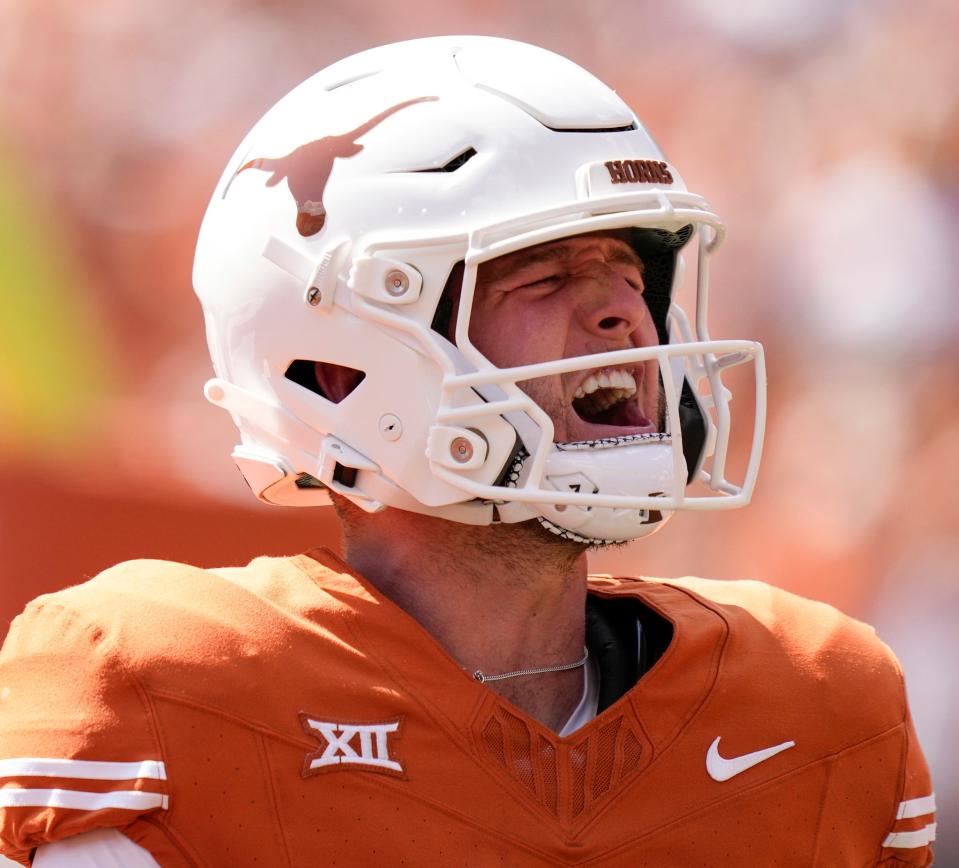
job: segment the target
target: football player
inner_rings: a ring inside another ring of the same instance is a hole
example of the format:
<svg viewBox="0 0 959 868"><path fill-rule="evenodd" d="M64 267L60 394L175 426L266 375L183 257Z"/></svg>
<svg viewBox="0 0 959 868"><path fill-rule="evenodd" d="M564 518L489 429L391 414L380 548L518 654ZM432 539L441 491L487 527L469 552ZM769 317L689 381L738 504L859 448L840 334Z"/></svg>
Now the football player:
<svg viewBox="0 0 959 868"><path fill-rule="evenodd" d="M153 560L121 564L82 585L34 601L12 626L0 660L0 832L4 854L24 865L299 866L333 865L916 866L931 864L935 823L932 784L909 717L900 668L871 629L829 608L753 582L668 581L587 575L585 551L644 537L679 510L742 507L754 489L763 434L765 376L761 346L748 340L713 340L707 326L708 263L723 238L723 225L705 199L686 190L681 176L617 94L568 60L538 48L492 37L424 39L363 52L314 75L274 106L241 143L216 187L200 233L194 273L216 375L206 384L207 399L230 413L241 435L232 455L257 498L272 504L335 506L343 528L345 557L323 550L211 571ZM752 445L741 479L727 470L732 415L724 373L737 365L749 372L746 433ZM677 302L684 257L695 264L695 306L688 318Z"/></svg>

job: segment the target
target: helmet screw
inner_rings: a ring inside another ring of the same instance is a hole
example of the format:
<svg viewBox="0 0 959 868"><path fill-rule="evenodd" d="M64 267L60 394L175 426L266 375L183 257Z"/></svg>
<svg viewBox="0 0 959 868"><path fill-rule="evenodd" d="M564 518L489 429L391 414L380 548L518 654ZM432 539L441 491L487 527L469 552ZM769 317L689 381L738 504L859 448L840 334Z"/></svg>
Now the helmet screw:
<svg viewBox="0 0 959 868"><path fill-rule="evenodd" d="M311 306L315 306L319 305L322 299L322 295L321 290L317 287L313 286L308 289L306 296L306 300Z"/></svg>
<svg viewBox="0 0 959 868"><path fill-rule="evenodd" d="M450 450L453 460L459 463L466 463L473 457L474 449L472 443L465 437L460 436L455 438L451 441Z"/></svg>
<svg viewBox="0 0 959 868"><path fill-rule="evenodd" d="M396 441L402 436L402 425L400 420L395 414L387 413L382 416L379 421L379 430L384 439L388 441Z"/></svg>
<svg viewBox="0 0 959 868"><path fill-rule="evenodd" d="M385 275L385 287L388 294L395 297L403 295L409 287L409 278L403 271L397 270L392 270Z"/></svg>

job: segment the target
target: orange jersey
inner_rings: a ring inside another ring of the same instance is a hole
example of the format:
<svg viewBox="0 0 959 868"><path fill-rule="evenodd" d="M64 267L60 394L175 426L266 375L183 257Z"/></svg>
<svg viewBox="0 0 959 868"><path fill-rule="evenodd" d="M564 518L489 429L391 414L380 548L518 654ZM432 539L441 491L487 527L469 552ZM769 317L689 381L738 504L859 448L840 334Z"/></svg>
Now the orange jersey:
<svg viewBox="0 0 959 868"><path fill-rule="evenodd" d="M165 866L469 865L552 866L903 866L931 864L934 811L929 775L908 715L900 669L872 629L833 610L758 583L590 578L591 593L646 607L673 626L666 651L626 694L572 736L562 739L473 679L423 628L325 551L289 558L262 558L244 568L207 570L153 560L121 564L85 584L36 600L14 623L0 656L0 837L3 853L27 865L35 846L100 827L117 827Z"/></svg>

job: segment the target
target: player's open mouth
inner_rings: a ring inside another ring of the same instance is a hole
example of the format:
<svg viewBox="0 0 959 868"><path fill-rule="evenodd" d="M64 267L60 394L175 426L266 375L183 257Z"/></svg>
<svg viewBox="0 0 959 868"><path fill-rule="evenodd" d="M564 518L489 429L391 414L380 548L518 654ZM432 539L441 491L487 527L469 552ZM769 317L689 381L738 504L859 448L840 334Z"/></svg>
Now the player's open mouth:
<svg viewBox="0 0 959 868"><path fill-rule="evenodd" d="M614 432L594 430L583 430L584 436L608 436L612 433L626 434L651 432L656 430L656 426L644 413L640 405L644 371L642 367L635 369L604 369L592 372L579 384L573 395L572 406L577 416L591 428L601 428L629 429Z"/></svg>

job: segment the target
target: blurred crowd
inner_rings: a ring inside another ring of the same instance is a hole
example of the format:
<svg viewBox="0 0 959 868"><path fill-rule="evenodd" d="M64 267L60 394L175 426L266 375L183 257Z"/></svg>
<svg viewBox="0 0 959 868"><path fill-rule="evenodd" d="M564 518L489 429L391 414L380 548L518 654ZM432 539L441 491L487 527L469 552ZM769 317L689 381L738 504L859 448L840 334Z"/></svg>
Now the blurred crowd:
<svg viewBox="0 0 959 868"><path fill-rule="evenodd" d="M189 274L196 231L211 190L233 148L259 115L294 84L341 56L383 42L455 31L494 34L537 43L574 59L612 85L635 108L692 190L706 195L727 224L729 239L713 262L712 335L761 339L767 349L770 403L765 458L753 506L740 512L683 514L652 539L593 558L600 571L758 578L831 603L874 624L905 664L916 721L934 772L940 808L939 863L959 865L959 835L948 828L959 806L959 762L949 740L959 720L959 629L959 309L955 276L959 258L959 56L947 34L959 32L959 5L947 0L910 4L882 0L684 0L669 4L612 0L529 2L426 0L395 6L378 0L169 0L161 4L137 0L0 0L0 605L5 623L31 594L82 579L48 570L59 549L89 552L79 570L93 573L129 550L117 526L96 517L118 514L145 539L193 533L213 542L203 552L224 562L244 550L282 553L281 524L335 546L329 520L307 511L270 510L253 502L228 456L235 435L227 415L206 405L200 389L211 371ZM245 532L205 532L202 520L176 525L182 504L235 517Z"/></svg>

